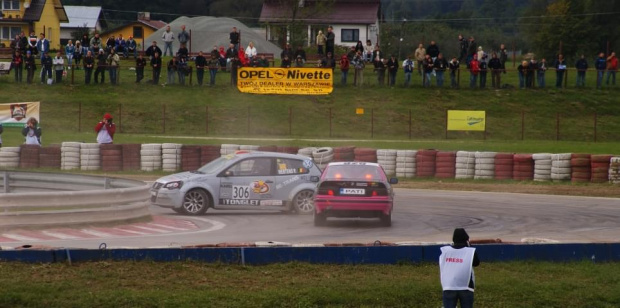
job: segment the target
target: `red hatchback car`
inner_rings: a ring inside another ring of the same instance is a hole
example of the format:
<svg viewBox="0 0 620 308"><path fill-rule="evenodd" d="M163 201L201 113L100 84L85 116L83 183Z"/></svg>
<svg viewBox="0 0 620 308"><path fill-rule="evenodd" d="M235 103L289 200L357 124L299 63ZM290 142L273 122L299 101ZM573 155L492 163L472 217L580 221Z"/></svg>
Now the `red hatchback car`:
<svg viewBox="0 0 620 308"><path fill-rule="evenodd" d="M314 214L314 222L315 226L325 225L327 217L376 218L380 218L381 224L385 226L391 226L391 215L393 208L394 193L391 184L399 183L397 178L388 179L382 167L378 163L356 162L336 162L328 165L323 171L317 186L314 196L315 209Z"/></svg>

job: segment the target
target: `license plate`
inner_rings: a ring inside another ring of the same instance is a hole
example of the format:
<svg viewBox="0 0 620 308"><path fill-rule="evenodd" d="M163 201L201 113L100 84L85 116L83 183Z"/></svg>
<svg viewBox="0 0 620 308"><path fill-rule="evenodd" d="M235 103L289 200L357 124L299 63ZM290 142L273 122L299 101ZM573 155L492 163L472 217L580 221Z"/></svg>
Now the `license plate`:
<svg viewBox="0 0 620 308"><path fill-rule="evenodd" d="M365 195L365 189L344 188L343 188L340 189L340 194L343 195Z"/></svg>

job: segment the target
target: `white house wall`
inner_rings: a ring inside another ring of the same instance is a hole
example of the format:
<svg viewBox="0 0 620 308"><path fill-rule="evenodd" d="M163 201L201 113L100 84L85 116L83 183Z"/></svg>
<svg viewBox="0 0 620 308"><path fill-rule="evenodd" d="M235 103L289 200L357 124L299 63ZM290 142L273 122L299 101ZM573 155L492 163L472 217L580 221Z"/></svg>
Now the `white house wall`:
<svg viewBox="0 0 620 308"><path fill-rule="evenodd" d="M367 39L370 39L373 45L377 42L378 36L378 27L372 27L369 25L362 24L364 25L332 25L333 31L336 35L335 42L336 45L347 46L355 46L357 42L343 42L342 39L341 30L346 29L359 29L359 39L364 45ZM372 31L373 28L377 28L377 31Z"/></svg>

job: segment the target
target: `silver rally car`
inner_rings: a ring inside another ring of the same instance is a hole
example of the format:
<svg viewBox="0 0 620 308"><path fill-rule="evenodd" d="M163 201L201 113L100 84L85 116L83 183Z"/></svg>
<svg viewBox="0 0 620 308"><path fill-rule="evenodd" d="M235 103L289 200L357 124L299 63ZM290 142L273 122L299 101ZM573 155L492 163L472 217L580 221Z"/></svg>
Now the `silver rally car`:
<svg viewBox="0 0 620 308"><path fill-rule="evenodd" d="M239 209L246 210L263 209L287 211L302 214L311 214L314 210L313 196L317 181L321 171L310 158L299 155L270 152L246 152L240 151L234 154L225 155L205 165L198 170L173 174L158 179L151 187L151 203L160 207L170 208L179 213L191 215L200 215L205 213L208 208L223 209Z"/></svg>

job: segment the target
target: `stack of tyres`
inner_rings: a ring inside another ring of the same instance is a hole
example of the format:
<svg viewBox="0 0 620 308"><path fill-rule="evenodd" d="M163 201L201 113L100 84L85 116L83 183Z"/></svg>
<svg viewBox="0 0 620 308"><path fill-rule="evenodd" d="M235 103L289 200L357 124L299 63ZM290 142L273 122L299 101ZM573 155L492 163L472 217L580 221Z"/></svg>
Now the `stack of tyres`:
<svg viewBox="0 0 620 308"><path fill-rule="evenodd" d="M562 154L552 154L551 159L552 159L551 178L554 181L567 181L571 180L571 163L572 153L564 153Z"/></svg>
<svg viewBox="0 0 620 308"><path fill-rule="evenodd" d="M346 146L348 147L335 147L334 150L334 161L337 162L350 162L355 160L355 152L354 154L355 147L351 146Z"/></svg>
<svg viewBox="0 0 620 308"><path fill-rule="evenodd" d="M20 154L20 147L1 147L0 150L0 168L18 168L19 166Z"/></svg>
<svg viewBox="0 0 620 308"><path fill-rule="evenodd" d="M610 162L608 174L609 174L609 181L614 184L620 184L620 157L611 157Z"/></svg>
<svg viewBox="0 0 620 308"><path fill-rule="evenodd" d="M512 180L513 176L514 162L514 154L510 153L497 153L495 157L495 179L500 180Z"/></svg>
<svg viewBox="0 0 620 308"><path fill-rule="evenodd" d="M80 168L80 153L81 143L77 142L63 142L61 145L61 170L71 170Z"/></svg>
<svg viewBox="0 0 620 308"><path fill-rule="evenodd" d="M140 158L140 165L142 171L150 171L161 170L162 166L162 144L142 144L140 152L141 157Z"/></svg>
<svg viewBox="0 0 620 308"><path fill-rule="evenodd" d="M40 163L39 158L41 146L39 145L31 145L24 144L20 146L19 168L39 168Z"/></svg>
<svg viewBox="0 0 620 308"><path fill-rule="evenodd" d="M416 177L433 177L435 174L435 169L437 150L418 150L416 157Z"/></svg>
<svg viewBox="0 0 620 308"><path fill-rule="evenodd" d="M312 155L312 153L318 148L312 147L307 147L299 149L297 154L300 155L310 158L314 157Z"/></svg>
<svg viewBox="0 0 620 308"><path fill-rule="evenodd" d="M220 146L214 145L203 145L201 146L200 147L200 163L201 165L205 165L216 159L220 157L220 150L221 152Z"/></svg>
<svg viewBox="0 0 620 308"><path fill-rule="evenodd" d="M401 177L410 178L415 177L416 173L416 160L417 150L398 150L396 154L396 176Z"/></svg>
<svg viewBox="0 0 620 308"><path fill-rule="evenodd" d="M515 154L513 157L513 180L524 181L532 180L534 176L534 162L532 154Z"/></svg>
<svg viewBox="0 0 620 308"><path fill-rule="evenodd" d="M375 149L369 148L355 148L354 151L355 161L364 162L369 162L376 163L377 161L377 154Z"/></svg>
<svg viewBox="0 0 620 308"><path fill-rule="evenodd" d="M101 160L100 145L97 143L82 143L80 147L80 166L81 170L101 170Z"/></svg>
<svg viewBox="0 0 620 308"><path fill-rule="evenodd" d="M223 156L230 154L234 154L236 152L240 149L240 145L234 144L222 144L220 150L220 155Z"/></svg>
<svg viewBox="0 0 620 308"><path fill-rule="evenodd" d="M474 179L494 179L495 171L495 160L496 152L475 152L475 172Z"/></svg>
<svg viewBox="0 0 620 308"><path fill-rule="evenodd" d="M112 172L123 171L123 146L115 144L103 144L100 146L101 160L101 168L103 171Z"/></svg>
<svg viewBox="0 0 620 308"><path fill-rule="evenodd" d="M591 182L591 154L579 154L575 153L571 155L571 182L575 183L578 182Z"/></svg>
<svg viewBox="0 0 620 308"><path fill-rule="evenodd" d="M377 161L379 165L381 165L385 172L388 177L393 177L396 173L396 161L397 151L390 149L380 149L376 151L377 155Z"/></svg>
<svg viewBox="0 0 620 308"><path fill-rule="evenodd" d="M552 154L548 153L537 153L532 155L534 162L534 181L551 181L551 174L552 162L551 158Z"/></svg>
<svg viewBox="0 0 620 308"><path fill-rule="evenodd" d="M475 152L461 151L456 152L455 177L457 179L473 179L475 175Z"/></svg>
<svg viewBox="0 0 620 308"><path fill-rule="evenodd" d="M162 167L163 171L170 172L175 172L181 168L181 162L182 158L181 153L182 144L170 143L163 143L162 146Z"/></svg>
<svg viewBox="0 0 620 308"><path fill-rule="evenodd" d="M258 146L256 149L256 150L266 152L277 152L278 147L275 145L269 145L265 146Z"/></svg>
<svg viewBox="0 0 620 308"><path fill-rule="evenodd" d="M239 148L240 151L246 151L250 152L252 151L256 151L260 150L261 146L255 145L240 145Z"/></svg>
<svg viewBox="0 0 620 308"><path fill-rule="evenodd" d="M607 155L603 154L604 155L591 155L591 182L596 183L603 183L609 181L609 173L610 161L612 157L611 155Z"/></svg>
<svg viewBox="0 0 620 308"><path fill-rule="evenodd" d="M201 149L199 145L183 145L181 148L181 170L186 171L198 170L201 166Z"/></svg>
<svg viewBox="0 0 620 308"><path fill-rule="evenodd" d="M436 156L435 175L436 178L449 179L454 179L456 172L456 152L448 151L439 151Z"/></svg>
<svg viewBox="0 0 620 308"><path fill-rule="evenodd" d="M127 171L134 170L140 170L141 164L141 153L140 155L141 148L141 144L122 144L122 169Z"/></svg>
<svg viewBox="0 0 620 308"><path fill-rule="evenodd" d="M60 146L51 146L47 147L41 147L39 154L39 164L40 168L50 168L59 169L61 166L61 150Z"/></svg>
<svg viewBox="0 0 620 308"><path fill-rule="evenodd" d="M329 147L320 147L322 148L317 148L312 154L313 159L314 161L321 170L323 170L327 165L328 164L333 161L333 148Z"/></svg>
<svg viewBox="0 0 620 308"><path fill-rule="evenodd" d="M296 154L298 153L299 147L291 146L278 146L277 148L277 152L281 153Z"/></svg>

